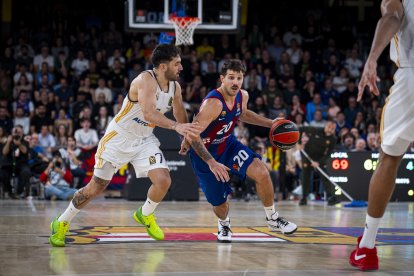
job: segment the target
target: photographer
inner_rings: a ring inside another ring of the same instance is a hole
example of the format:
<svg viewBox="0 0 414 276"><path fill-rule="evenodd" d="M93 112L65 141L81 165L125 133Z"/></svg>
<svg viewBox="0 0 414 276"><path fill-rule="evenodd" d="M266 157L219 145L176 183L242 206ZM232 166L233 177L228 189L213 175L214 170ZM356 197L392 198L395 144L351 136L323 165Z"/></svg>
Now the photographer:
<svg viewBox="0 0 414 276"><path fill-rule="evenodd" d="M73 177L69 169L65 169L64 163L59 153L56 153L52 160L49 164L47 168L43 171L39 177L39 179L45 186L45 198L55 199L54 198L65 200L71 199L77 190L70 187L73 180Z"/></svg>
<svg viewBox="0 0 414 276"><path fill-rule="evenodd" d="M30 179L31 173L30 168L27 164L28 160L28 151L29 147L27 142L23 138L23 130L22 126L18 125L12 129L12 135L9 135L6 142L3 147L2 152L4 163L2 169L3 171L4 181L7 185L11 185L12 177L18 176L17 194L20 195L24 192L23 198L29 196L30 186ZM6 190L11 190L12 186L10 188Z"/></svg>

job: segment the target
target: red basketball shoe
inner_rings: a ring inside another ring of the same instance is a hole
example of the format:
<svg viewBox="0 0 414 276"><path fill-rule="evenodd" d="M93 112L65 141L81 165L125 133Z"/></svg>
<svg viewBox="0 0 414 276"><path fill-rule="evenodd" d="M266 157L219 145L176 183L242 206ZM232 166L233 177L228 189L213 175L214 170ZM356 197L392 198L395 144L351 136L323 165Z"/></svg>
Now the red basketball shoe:
<svg viewBox="0 0 414 276"><path fill-rule="evenodd" d="M372 249L366 248L359 248L359 246L362 236L358 237L358 243L357 248L353 251L352 252L349 259L349 263L353 266L357 267L358 269L362 271L371 270L378 270L379 266L379 264L376 247Z"/></svg>

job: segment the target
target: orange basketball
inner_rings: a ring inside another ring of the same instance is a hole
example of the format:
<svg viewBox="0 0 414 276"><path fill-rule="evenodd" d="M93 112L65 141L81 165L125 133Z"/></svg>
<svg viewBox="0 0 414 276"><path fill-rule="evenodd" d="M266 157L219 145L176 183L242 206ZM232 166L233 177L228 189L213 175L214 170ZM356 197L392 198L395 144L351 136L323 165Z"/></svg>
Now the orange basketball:
<svg viewBox="0 0 414 276"><path fill-rule="evenodd" d="M300 134L296 124L289 120L285 119L281 119L274 122L270 130L269 137L270 141L273 146L278 148L282 150L287 150L293 148L299 140Z"/></svg>

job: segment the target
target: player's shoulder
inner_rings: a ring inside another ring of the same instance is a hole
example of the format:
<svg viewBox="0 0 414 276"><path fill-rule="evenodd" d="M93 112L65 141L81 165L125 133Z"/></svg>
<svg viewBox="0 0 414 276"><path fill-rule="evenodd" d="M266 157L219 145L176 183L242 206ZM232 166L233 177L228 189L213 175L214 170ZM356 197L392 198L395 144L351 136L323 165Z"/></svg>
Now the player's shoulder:
<svg viewBox="0 0 414 276"><path fill-rule="evenodd" d="M243 99L248 99L249 97L248 91L244 89L240 89L240 93L241 93Z"/></svg>
<svg viewBox="0 0 414 276"><path fill-rule="evenodd" d="M181 90L182 89L180 83L178 81L174 81L175 89L176 90Z"/></svg>
<svg viewBox="0 0 414 276"><path fill-rule="evenodd" d="M143 71L136 77L132 80L131 85L131 86L140 85L144 85L142 84L149 85L147 84L154 82L152 83L156 84L156 81L150 72L151 71Z"/></svg>
<svg viewBox="0 0 414 276"><path fill-rule="evenodd" d="M223 107L223 104L220 99L219 99L215 97L210 97L204 99L200 107L200 112L206 113L214 115L214 114L218 114L222 111Z"/></svg>

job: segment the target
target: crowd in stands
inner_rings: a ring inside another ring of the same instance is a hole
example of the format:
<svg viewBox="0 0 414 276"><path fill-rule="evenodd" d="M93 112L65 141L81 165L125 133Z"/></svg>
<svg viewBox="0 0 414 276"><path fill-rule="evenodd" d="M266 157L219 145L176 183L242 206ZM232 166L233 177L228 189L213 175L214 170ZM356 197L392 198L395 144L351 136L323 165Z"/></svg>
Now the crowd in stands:
<svg viewBox="0 0 414 276"><path fill-rule="evenodd" d="M68 32L64 24L45 26L35 30L23 22L3 44L0 60L0 145L2 160L3 189L12 195L12 188L6 182L15 176L20 181L15 195L29 196L26 181L35 174L47 185L58 174L58 186L79 188L83 185L86 173L91 170L90 162L99 140L103 135L108 124L121 108L123 100L132 80L144 70L151 69L150 54L159 41L157 35L145 33L123 33L114 22ZM357 86L366 55L357 32L349 48L341 47L333 37L333 24L309 14L302 24L279 27L275 25L265 29L253 24L244 36L230 34L196 35L196 45L182 47L182 61L184 69L180 81L189 116L195 112L206 93L219 86L219 73L224 60L231 58L241 59L247 67L243 85L250 95L249 108L271 119L283 116L293 121L299 126L323 127L327 120L336 121L337 149L352 151L377 151L381 113L388 88L392 83L389 77L394 69L391 65L381 67L380 98L367 93L361 102L356 102ZM269 149L267 128L246 126L240 121L235 130L237 137L271 159L270 170L279 170L276 149ZM72 184L74 175L78 183ZM62 162L57 167L57 158Z"/></svg>

